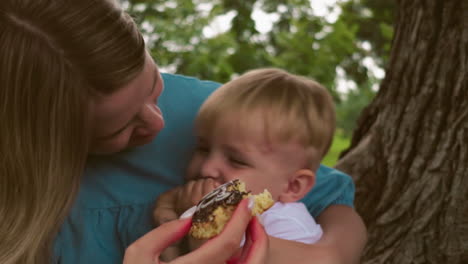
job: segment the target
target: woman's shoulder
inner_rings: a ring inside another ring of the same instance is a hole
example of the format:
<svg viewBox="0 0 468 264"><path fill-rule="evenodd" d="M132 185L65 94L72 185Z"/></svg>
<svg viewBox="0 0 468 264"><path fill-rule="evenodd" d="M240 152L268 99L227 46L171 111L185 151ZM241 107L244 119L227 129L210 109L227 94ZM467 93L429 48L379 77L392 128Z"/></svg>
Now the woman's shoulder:
<svg viewBox="0 0 468 264"><path fill-rule="evenodd" d="M331 205L344 205L353 207L355 188L353 180L350 176L343 172L336 169L321 165L316 174L316 183L312 190L301 200L306 206L310 213L316 218L326 208Z"/></svg>
<svg viewBox="0 0 468 264"><path fill-rule="evenodd" d="M206 80L202 80L195 77L188 76L177 74L165 73L160 74L162 75L164 82L166 86L170 86L172 88L173 86L180 89L209 89L213 90L220 86L220 83L214 81Z"/></svg>

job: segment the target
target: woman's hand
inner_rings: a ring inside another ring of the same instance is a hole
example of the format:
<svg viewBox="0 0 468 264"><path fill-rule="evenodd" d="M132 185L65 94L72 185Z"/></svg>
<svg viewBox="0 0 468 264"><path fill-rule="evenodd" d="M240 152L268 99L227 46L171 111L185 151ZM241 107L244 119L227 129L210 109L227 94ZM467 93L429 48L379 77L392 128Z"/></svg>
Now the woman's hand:
<svg viewBox="0 0 468 264"><path fill-rule="evenodd" d="M237 254L230 258L227 263L230 264L250 264L267 263L267 257L269 244L269 240L267 235L263 227L257 217L253 217L249 224L246 234L246 238L244 246L239 250Z"/></svg>
<svg viewBox="0 0 468 264"><path fill-rule="evenodd" d="M268 247L268 238L263 228L255 217L251 222L251 207L247 208L249 199L244 199L236 209L233 216L224 229L219 235L205 243L203 246L188 254L177 258L168 263L174 264L197 263L229 263L262 264L266 262ZM159 258L162 251L176 241L182 238L189 231L191 223L191 219L183 219L169 222L155 229L136 241L126 249L124 260L124 264L154 264L163 263ZM239 245L246 230L248 241L244 247L241 254L234 259L232 257L235 253L239 251Z"/></svg>

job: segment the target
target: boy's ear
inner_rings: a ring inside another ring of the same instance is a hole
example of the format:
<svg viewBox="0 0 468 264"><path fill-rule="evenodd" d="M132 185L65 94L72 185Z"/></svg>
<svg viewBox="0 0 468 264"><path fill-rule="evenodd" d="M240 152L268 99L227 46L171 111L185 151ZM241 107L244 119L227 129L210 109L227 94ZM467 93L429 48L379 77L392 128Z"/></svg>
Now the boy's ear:
<svg viewBox="0 0 468 264"><path fill-rule="evenodd" d="M302 169L297 171L289 177L288 182L286 189L279 197L279 201L284 203L289 202L295 202L303 198L312 188L315 184L315 178L316 180L315 174L312 170L308 169Z"/></svg>

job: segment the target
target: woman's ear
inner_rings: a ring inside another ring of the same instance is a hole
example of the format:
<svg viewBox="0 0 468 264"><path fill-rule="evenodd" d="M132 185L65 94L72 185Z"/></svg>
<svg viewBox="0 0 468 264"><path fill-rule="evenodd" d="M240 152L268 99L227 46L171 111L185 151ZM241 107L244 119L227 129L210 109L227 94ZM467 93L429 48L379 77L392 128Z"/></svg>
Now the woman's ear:
<svg viewBox="0 0 468 264"><path fill-rule="evenodd" d="M285 190L279 196L279 201L284 203L289 202L295 202L303 198L312 188L315 184L315 174L312 170L308 169L301 169L292 174L289 178L287 186Z"/></svg>

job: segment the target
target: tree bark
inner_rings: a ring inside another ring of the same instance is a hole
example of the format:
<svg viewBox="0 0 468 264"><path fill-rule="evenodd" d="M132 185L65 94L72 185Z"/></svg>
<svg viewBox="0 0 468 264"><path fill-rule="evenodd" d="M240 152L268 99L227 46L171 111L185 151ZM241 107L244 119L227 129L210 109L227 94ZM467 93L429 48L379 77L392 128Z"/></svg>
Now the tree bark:
<svg viewBox="0 0 468 264"><path fill-rule="evenodd" d="M389 63L385 78L375 99L362 113L352 139L351 146L343 155L336 167L352 175L356 183L356 208L363 217L368 229L369 241L364 254L363 263L468 263L468 0L399 0L395 31Z"/></svg>

